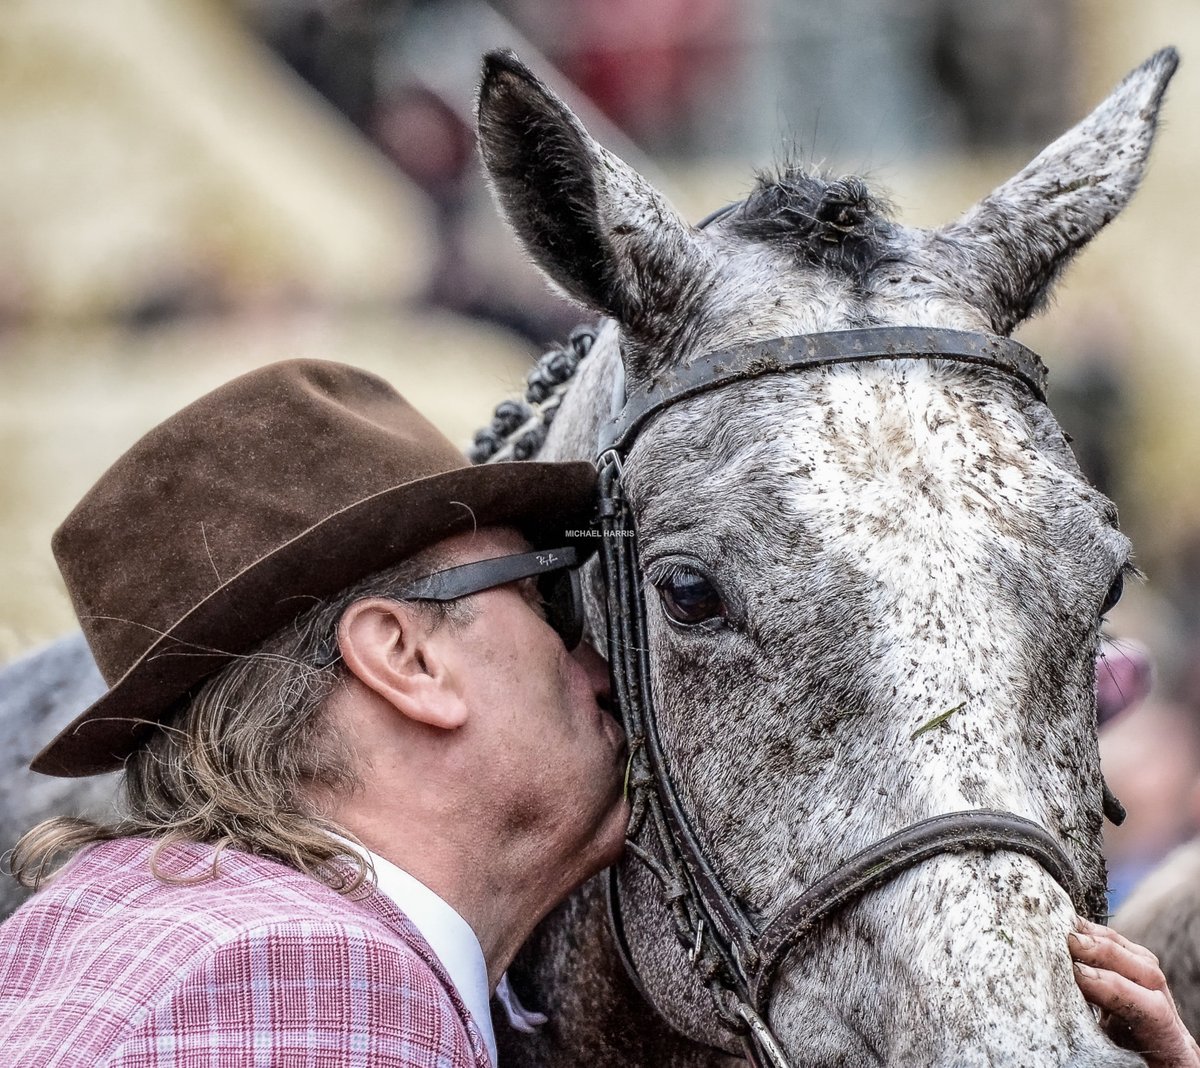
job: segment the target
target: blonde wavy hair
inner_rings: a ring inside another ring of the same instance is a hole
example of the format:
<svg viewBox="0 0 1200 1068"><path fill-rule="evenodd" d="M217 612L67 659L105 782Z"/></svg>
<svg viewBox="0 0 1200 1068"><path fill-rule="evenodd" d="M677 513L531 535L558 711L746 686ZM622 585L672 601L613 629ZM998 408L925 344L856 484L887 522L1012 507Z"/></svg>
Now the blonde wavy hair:
<svg viewBox="0 0 1200 1068"><path fill-rule="evenodd" d="M248 654L236 658L153 731L146 742L126 761L124 772L125 814L109 823L60 816L42 822L23 835L12 850L11 872L22 885L36 890L80 848L120 837L137 836L158 839L151 864L156 877L168 882L193 882L217 876L220 853L227 848L267 857L312 876L343 893L354 892L370 874L366 859L346 847L348 832L321 817L316 800L324 793L357 790L361 785L356 755L328 722L327 701L346 671L337 652L337 624L352 603L374 595L400 599L396 592L442 566L443 554L435 547L315 605ZM164 849L185 840L215 846L211 869L196 877L183 878L163 873L157 863ZM461 625L471 617L464 603L410 602L435 622Z"/></svg>

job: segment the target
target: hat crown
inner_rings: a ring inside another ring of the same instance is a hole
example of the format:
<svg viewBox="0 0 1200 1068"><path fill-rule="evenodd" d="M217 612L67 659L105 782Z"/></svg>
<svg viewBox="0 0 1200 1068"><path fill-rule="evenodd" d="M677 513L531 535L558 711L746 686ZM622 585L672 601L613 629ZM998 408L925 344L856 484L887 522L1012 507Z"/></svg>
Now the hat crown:
<svg viewBox="0 0 1200 1068"><path fill-rule="evenodd" d="M242 376L195 401L142 437L102 476L55 533L52 544L69 593L103 677L111 683L188 612L245 569L343 509L396 486L467 466L461 452L384 380L356 368L322 361L298 360L275 364Z"/></svg>

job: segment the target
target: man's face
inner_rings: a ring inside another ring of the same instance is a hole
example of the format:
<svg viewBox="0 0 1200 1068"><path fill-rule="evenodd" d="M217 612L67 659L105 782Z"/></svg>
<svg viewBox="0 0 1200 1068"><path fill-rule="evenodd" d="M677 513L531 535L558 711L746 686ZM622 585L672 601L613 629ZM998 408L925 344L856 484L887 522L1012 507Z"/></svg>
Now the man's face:
<svg viewBox="0 0 1200 1068"><path fill-rule="evenodd" d="M531 878L548 877L547 860L554 856L565 862L560 881L576 884L620 855L629 814L622 794L626 752L622 729L609 710L607 664L586 643L569 653L558 635L546 622L534 579L525 579L464 598L473 618L463 626L445 625L439 637L470 715L460 744L463 788L488 802L516 842L541 843L531 858ZM528 551L530 546L517 532L501 528L490 528L443 543L451 557L446 566Z"/></svg>

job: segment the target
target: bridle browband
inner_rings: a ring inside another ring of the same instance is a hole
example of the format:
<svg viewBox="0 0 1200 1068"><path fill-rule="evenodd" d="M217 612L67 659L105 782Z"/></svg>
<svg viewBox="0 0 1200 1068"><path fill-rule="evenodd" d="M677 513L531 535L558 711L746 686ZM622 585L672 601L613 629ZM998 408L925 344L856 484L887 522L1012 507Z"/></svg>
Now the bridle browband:
<svg viewBox="0 0 1200 1068"><path fill-rule="evenodd" d="M623 406L601 433L599 448L601 458L610 449L623 456L646 421L681 400L734 382L774 373L797 371L855 362L932 358L992 368L1018 380L1040 401L1045 402L1046 369L1037 354L1010 338L958 330L891 326L836 331L775 338L708 353L683 366L664 373L649 389L624 398Z"/></svg>
<svg viewBox="0 0 1200 1068"><path fill-rule="evenodd" d="M927 859L946 853L1012 851L1036 860L1068 894L1077 913L1099 917L1104 899L1084 886L1070 857L1049 830L1015 813L983 809L942 814L911 824L847 858L763 924L756 923L738 897L729 892L701 847L672 781L660 738L652 695L644 594L633 511L623 489L623 463L639 431L676 402L736 382L854 362L914 359L977 365L1015 380L1044 403L1046 370L1036 354L1012 339L965 331L909 327L879 327L777 338L710 353L660 375L648 389L614 398L614 417L601 432L599 458L601 557L606 585L609 657L615 692L631 751L628 784L634 802L626 849L660 881L676 932L698 974L713 995L722 1025L740 1037L752 1065L788 1068L790 1064L765 1019L769 990L783 960L828 918ZM609 876L609 910L616 942L634 983L645 992L630 955L621 912L617 868ZM648 850L637 839L645 828L655 844Z"/></svg>

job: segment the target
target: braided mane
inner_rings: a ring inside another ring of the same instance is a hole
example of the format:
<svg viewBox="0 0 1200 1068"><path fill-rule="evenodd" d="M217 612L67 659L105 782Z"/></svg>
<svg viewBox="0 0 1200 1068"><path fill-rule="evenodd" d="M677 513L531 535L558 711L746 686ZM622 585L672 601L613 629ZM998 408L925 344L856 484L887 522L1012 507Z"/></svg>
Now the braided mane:
<svg viewBox="0 0 1200 1068"><path fill-rule="evenodd" d="M583 324L572 330L565 345L551 349L542 355L527 376L523 400L508 399L497 404L490 425L478 430L466 455L472 464L481 464L494 461L525 460L533 458L544 444L548 430L581 362L589 353L597 334L597 325Z"/></svg>

